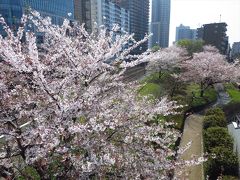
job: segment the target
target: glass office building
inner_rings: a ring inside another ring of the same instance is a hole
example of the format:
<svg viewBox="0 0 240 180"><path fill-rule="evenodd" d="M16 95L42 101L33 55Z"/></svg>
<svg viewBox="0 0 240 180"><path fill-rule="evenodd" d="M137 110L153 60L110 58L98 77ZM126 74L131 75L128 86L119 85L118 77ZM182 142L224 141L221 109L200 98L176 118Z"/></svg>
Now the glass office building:
<svg viewBox="0 0 240 180"><path fill-rule="evenodd" d="M171 0L152 0L152 20L150 28L151 33L153 34L151 38L150 39L150 48L156 45L157 45L163 48L168 47L169 43L169 36L170 18L170 14Z"/></svg>
<svg viewBox="0 0 240 180"><path fill-rule="evenodd" d="M75 0L75 9L76 7L75 16L77 21L78 19L81 24L84 23L86 28L88 32L91 32L95 25L96 22L98 26L103 25L109 30L111 30L112 29L114 24L118 24L121 28L121 33L125 32L129 32L129 11L115 3L111 0Z"/></svg>
<svg viewBox="0 0 240 180"><path fill-rule="evenodd" d="M0 13L7 23L12 29L16 29L19 25L22 14L25 13L31 8L38 11L43 16L48 16L52 18L52 22L55 24L60 24L62 23L64 18L73 19L74 19L73 15L74 15L74 0L0 0ZM73 14L72 15L73 16L69 16L69 13Z"/></svg>
<svg viewBox="0 0 240 180"><path fill-rule="evenodd" d="M149 25L149 0L115 0L116 4L117 3L122 7L129 11L129 31L130 33L134 33L134 37L136 41L139 41L143 39L148 32L149 28L148 29ZM147 42L142 44L141 45L140 47L133 50L132 53L135 54L139 54L147 50L148 49L148 45Z"/></svg>

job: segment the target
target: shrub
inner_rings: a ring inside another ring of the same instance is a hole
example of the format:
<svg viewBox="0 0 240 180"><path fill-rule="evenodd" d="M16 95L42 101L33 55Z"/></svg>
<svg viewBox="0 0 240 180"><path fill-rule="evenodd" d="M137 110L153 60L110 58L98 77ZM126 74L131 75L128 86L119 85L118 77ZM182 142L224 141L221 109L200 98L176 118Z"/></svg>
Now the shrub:
<svg viewBox="0 0 240 180"><path fill-rule="evenodd" d="M235 114L239 113L240 111L239 112L240 103L239 102L237 103L232 102L228 104L223 107L223 110L227 117L230 118Z"/></svg>
<svg viewBox="0 0 240 180"><path fill-rule="evenodd" d="M207 111L204 119L203 128L205 129L203 134L204 138L204 145L205 151L215 155L215 158L210 157L206 163L205 164L205 173L210 178L208 179L213 180L217 179L220 175L231 175L229 176L222 176L223 179L236 179L236 178L232 176L238 176L238 157L234 154L233 149L233 140L229 134L226 128L227 123L226 119L225 114L222 109L218 108L212 108Z"/></svg>
<svg viewBox="0 0 240 180"><path fill-rule="evenodd" d="M206 152L212 152L212 149L218 146L226 147L230 149L234 148L233 147L233 141L226 128L218 127L211 127L206 130L205 129L203 136L204 134L204 147Z"/></svg>
<svg viewBox="0 0 240 180"><path fill-rule="evenodd" d="M221 116L225 118L225 115L222 109L220 108L212 108L208 110L207 111L205 115L208 116L210 115Z"/></svg>
<svg viewBox="0 0 240 180"><path fill-rule="evenodd" d="M226 119L225 116L223 116L218 114L216 115L211 115L205 116L203 124L203 128L206 129L210 127L215 127L217 126L222 127L226 127L227 125Z"/></svg>
<svg viewBox="0 0 240 180"><path fill-rule="evenodd" d="M205 171L206 175L208 175L210 180L214 180L222 174L225 175L237 176L238 174L238 160L237 156L233 153L232 149L231 149L224 147L216 147L212 149L212 154L213 152L216 156L216 158L209 158L205 165Z"/></svg>

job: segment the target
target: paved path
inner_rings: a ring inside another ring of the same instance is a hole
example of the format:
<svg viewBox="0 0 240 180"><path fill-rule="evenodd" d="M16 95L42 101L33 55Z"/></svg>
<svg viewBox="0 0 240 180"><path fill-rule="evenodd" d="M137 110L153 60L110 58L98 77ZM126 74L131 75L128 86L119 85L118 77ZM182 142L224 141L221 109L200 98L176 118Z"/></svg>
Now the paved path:
<svg viewBox="0 0 240 180"><path fill-rule="evenodd" d="M192 144L190 148L184 152L184 154L179 157L185 160L191 160L192 155L193 156L200 157L203 155L203 147L202 132L203 116L195 114L191 115L185 120L184 129L183 135L181 140L180 147L184 147L188 142L192 141ZM195 166L186 168L184 173L179 177L177 177L177 179L186 180L202 180L204 179L203 172L203 166L201 165L197 165L199 166Z"/></svg>
<svg viewBox="0 0 240 180"><path fill-rule="evenodd" d="M231 98L230 98L228 93L226 92L224 87L223 84L219 83L217 84L215 84L214 87L218 94L217 102L213 105L213 107L220 106L220 107L227 104L231 101Z"/></svg>

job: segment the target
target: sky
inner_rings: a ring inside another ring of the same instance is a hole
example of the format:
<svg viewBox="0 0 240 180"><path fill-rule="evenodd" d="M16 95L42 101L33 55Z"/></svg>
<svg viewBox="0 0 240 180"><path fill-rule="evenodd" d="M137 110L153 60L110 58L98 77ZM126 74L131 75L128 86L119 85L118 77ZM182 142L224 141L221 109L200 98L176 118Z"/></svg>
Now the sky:
<svg viewBox="0 0 240 180"><path fill-rule="evenodd" d="M220 22L220 13L221 15L221 22L225 22L228 24L227 29L227 34L229 37L229 41L231 45L234 42L240 42L240 0L171 0L171 10L170 31L170 35L169 44L170 46L174 40L175 42L176 26L182 25L189 26L194 29L201 27L201 25L209 23Z"/></svg>

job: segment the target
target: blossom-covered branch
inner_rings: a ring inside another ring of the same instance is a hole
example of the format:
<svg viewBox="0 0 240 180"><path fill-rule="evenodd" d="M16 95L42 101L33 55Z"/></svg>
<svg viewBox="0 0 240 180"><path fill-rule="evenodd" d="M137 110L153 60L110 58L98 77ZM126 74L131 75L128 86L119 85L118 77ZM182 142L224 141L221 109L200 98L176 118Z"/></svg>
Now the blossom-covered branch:
<svg viewBox="0 0 240 180"><path fill-rule="evenodd" d="M118 35L115 30L108 32L103 27L88 34L83 27L65 20L62 26L53 25L50 18L42 18L36 11L31 14L23 17L21 26L15 35L5 23L5 30L9 36L5 37L0 36L0 65L1 69L0 76L0 136L5 139L1 143L0 162L1 176L8 178L30 176L26 171L30 169L42 179L49 179L53 177L59 179L63 178L88 179L92 177L101 178L105 177L131 179L154 179L167 177L176 164L174 158L175 152L171 147L180 135L178 131L172 128L172 123L167 123L154 120L157 115L170 115L178 106L164 97L160 100L150 100L146 97L139 97L136 92L139 86L136 82L126 84L122 82L123 74L126 68L153 59L154 55L148 56L148 53L134 57L135 61L128 63L124 62L124 58L129 58L129 52L139 43L135 42L131 47L128 42L134 42L132 34ZM31 24L37 33L25 31ZM37 36L41 36L44 41L40 44L36 43ZM0 21L4 24L2 17Z"/></svg>

